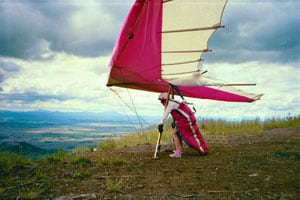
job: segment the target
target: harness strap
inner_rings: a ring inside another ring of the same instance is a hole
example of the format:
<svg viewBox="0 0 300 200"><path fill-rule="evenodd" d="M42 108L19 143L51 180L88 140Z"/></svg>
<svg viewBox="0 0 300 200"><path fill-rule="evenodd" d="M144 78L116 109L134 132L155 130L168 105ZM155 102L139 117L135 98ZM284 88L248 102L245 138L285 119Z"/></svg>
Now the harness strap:
<svg viewBox="0 0 300 200"><path fill-rule="evenodd" d="M185 101L185 100L181 92L177 86L176 85L172 85L173 89L175 89L175 90L179 96L180 96L183 101Z"/></svg>
<svg viewBox="0 0 300 200"><path fill-rule="evenodd" d="M193 134L194 138L196 141L200 151L202 154L205 154L205 152L201 144L200 140L199 140L195 130L192 124L192 122L189 122L190 128Z"/></svg>
<svg viewBox="0 0 300 200"><path fill-rule="evenodd" d="M176 85L173 85L169 84L172 86L173 90L175 90L177 93L181 98L183 102L189 105L192 105L192 110L193 108L194 113L196 113L196 111L195 107L193 103L190 103L185 100L183 95L182 94L180 90Z"/></svg>

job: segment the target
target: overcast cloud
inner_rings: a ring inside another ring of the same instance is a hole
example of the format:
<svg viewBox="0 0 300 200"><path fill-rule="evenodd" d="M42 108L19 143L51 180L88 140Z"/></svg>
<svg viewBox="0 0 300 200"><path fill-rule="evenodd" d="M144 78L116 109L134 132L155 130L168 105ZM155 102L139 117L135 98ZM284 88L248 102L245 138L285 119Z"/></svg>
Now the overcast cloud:
<svg viewBox="0 0 300 200"><path fill-rule="evenodd" d="M94 57L104 55L109 55L122 22L122 20L127 12L128 6L126 7L121 3L117 3L113 0L111 4L103 3L107 1L59 1L55 0L51 1L7 1L0 2L0 23L2 27L0 38L0 54L3 56L18 58L28 60L45 59L49 58L52 59L53 53L62 52L79 56L83 56Z"/></svg>
<svg viewBox="0 0 300 200"><path fill-rule="evenodd" d="M133 0L90 1L82 0L71 1L55 0L36 1L32 0L0 0L0 98L1 110L35 110L39 109L65 111L117 111L133 114L122 101L129 103L130 98L134 98L135 106L140 115L149 114L161 116L162 109L156 101L157 94L130 90L117 89L122 99L121 101L114 93L105 87L108 65L113 47L121 26ZM215 102L217 101L191 99L199 109L199 115L210 117L246 118L296 115L300 114L300 75L300 39L300 4L299 0L271 1L229 0L224 12L222 24L226 25L224 29L219 29L212 37L209 42L209 48L214 51L203 55L205 68L216 77L232 83L249 82L256 82L258 86L242 88L247 91L265 94L261 100L251 104Z"/></svg>
<svg viewBox="0 0 300 200"><path fill-rule="evenodd" d="M297 0L275 1L248 1L242 0L230 1L224 12L223 19L223 25L225 25L225 29L217 31L211 40L210 45L214 53L207 54L204 56L208 62L220 61L240 63L241 62L255 61L285 63L299 63L300 61L299 51L300 53L300 42L299 38L300 32L300 16L298 11L300 10L300 4Z"/></svg>

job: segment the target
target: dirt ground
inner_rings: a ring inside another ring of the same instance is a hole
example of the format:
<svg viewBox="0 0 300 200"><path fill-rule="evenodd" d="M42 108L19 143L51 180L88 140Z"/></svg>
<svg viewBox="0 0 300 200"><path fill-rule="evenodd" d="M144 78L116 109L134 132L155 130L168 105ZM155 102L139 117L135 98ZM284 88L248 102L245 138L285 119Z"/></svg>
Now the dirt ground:
<svg viewBox="0 0 300 200"><path fill-rule="evenodd" d="M160 157L157 161L153 159L154 145L149 145L106 151L96 151L77 156L83 159L79 162L68 160L44 164L40 163L36 166L24 170L23 173L7 179L7 189L0 196L10 199L18 198L23 199L29 198L31 192L33 199L55 199L59 200L76 199L215 199L299 199L300 195L300 127L296 128L280 129L264 132L263 136L239 137L222 137L222 141L215 142L216 138L207 138L210 151L207 156L199 156L195 150L186 148L181 159L168 158L173 145L162 146Z"/></svg>

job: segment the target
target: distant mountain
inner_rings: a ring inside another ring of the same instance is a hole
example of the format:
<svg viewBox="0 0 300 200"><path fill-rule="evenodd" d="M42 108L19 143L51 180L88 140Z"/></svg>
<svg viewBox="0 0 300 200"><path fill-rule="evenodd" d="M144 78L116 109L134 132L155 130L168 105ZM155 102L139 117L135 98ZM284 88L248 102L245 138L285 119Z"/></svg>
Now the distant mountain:
<svg viewBox="0 0 300 200"><path fill-rule="evenodd" d="M29 122L57 123L55 122L64 123L75 123L82 122L80 123L87 122L138 122L137 116L129 116L121 114L117 112L101 112L97 113L91 112L56 112L40 110L36 111L21 112L7 111L0 111L0 122L15 122L13 121L22 122L26 122L31 121ZM142 116L141 118L146 121L150 121L152 122L159 118L156 117Z"/></svg>
<svg viewBox="0 0 300 200"><path fill-rule="evenodd" d="M57 149L64 148L70 150L80 146L87 146L94 145L105 137L120 136L124 134L137 131L136 127L140 125L140 120L144 128L158 121L159 118L143 116L139 121L136 116L129 116L114 112L102 112L98 113L88 112L54 112L41 110L25 112L3 111L0 110L0 152L13 152L35 158L52 152L47 149Z"/></svg>

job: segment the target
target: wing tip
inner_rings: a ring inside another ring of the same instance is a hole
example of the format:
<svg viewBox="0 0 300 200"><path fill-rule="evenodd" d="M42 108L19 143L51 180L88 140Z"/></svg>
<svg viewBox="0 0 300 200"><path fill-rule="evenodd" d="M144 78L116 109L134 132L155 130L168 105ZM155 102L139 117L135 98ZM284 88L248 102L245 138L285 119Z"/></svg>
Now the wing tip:
<svg viewBox="0 0 300 200"><path fill-rule="evenodd" d="M261 97L265 94L259 94L253 97L251 102L253 102L261 99Z"/></svg>

